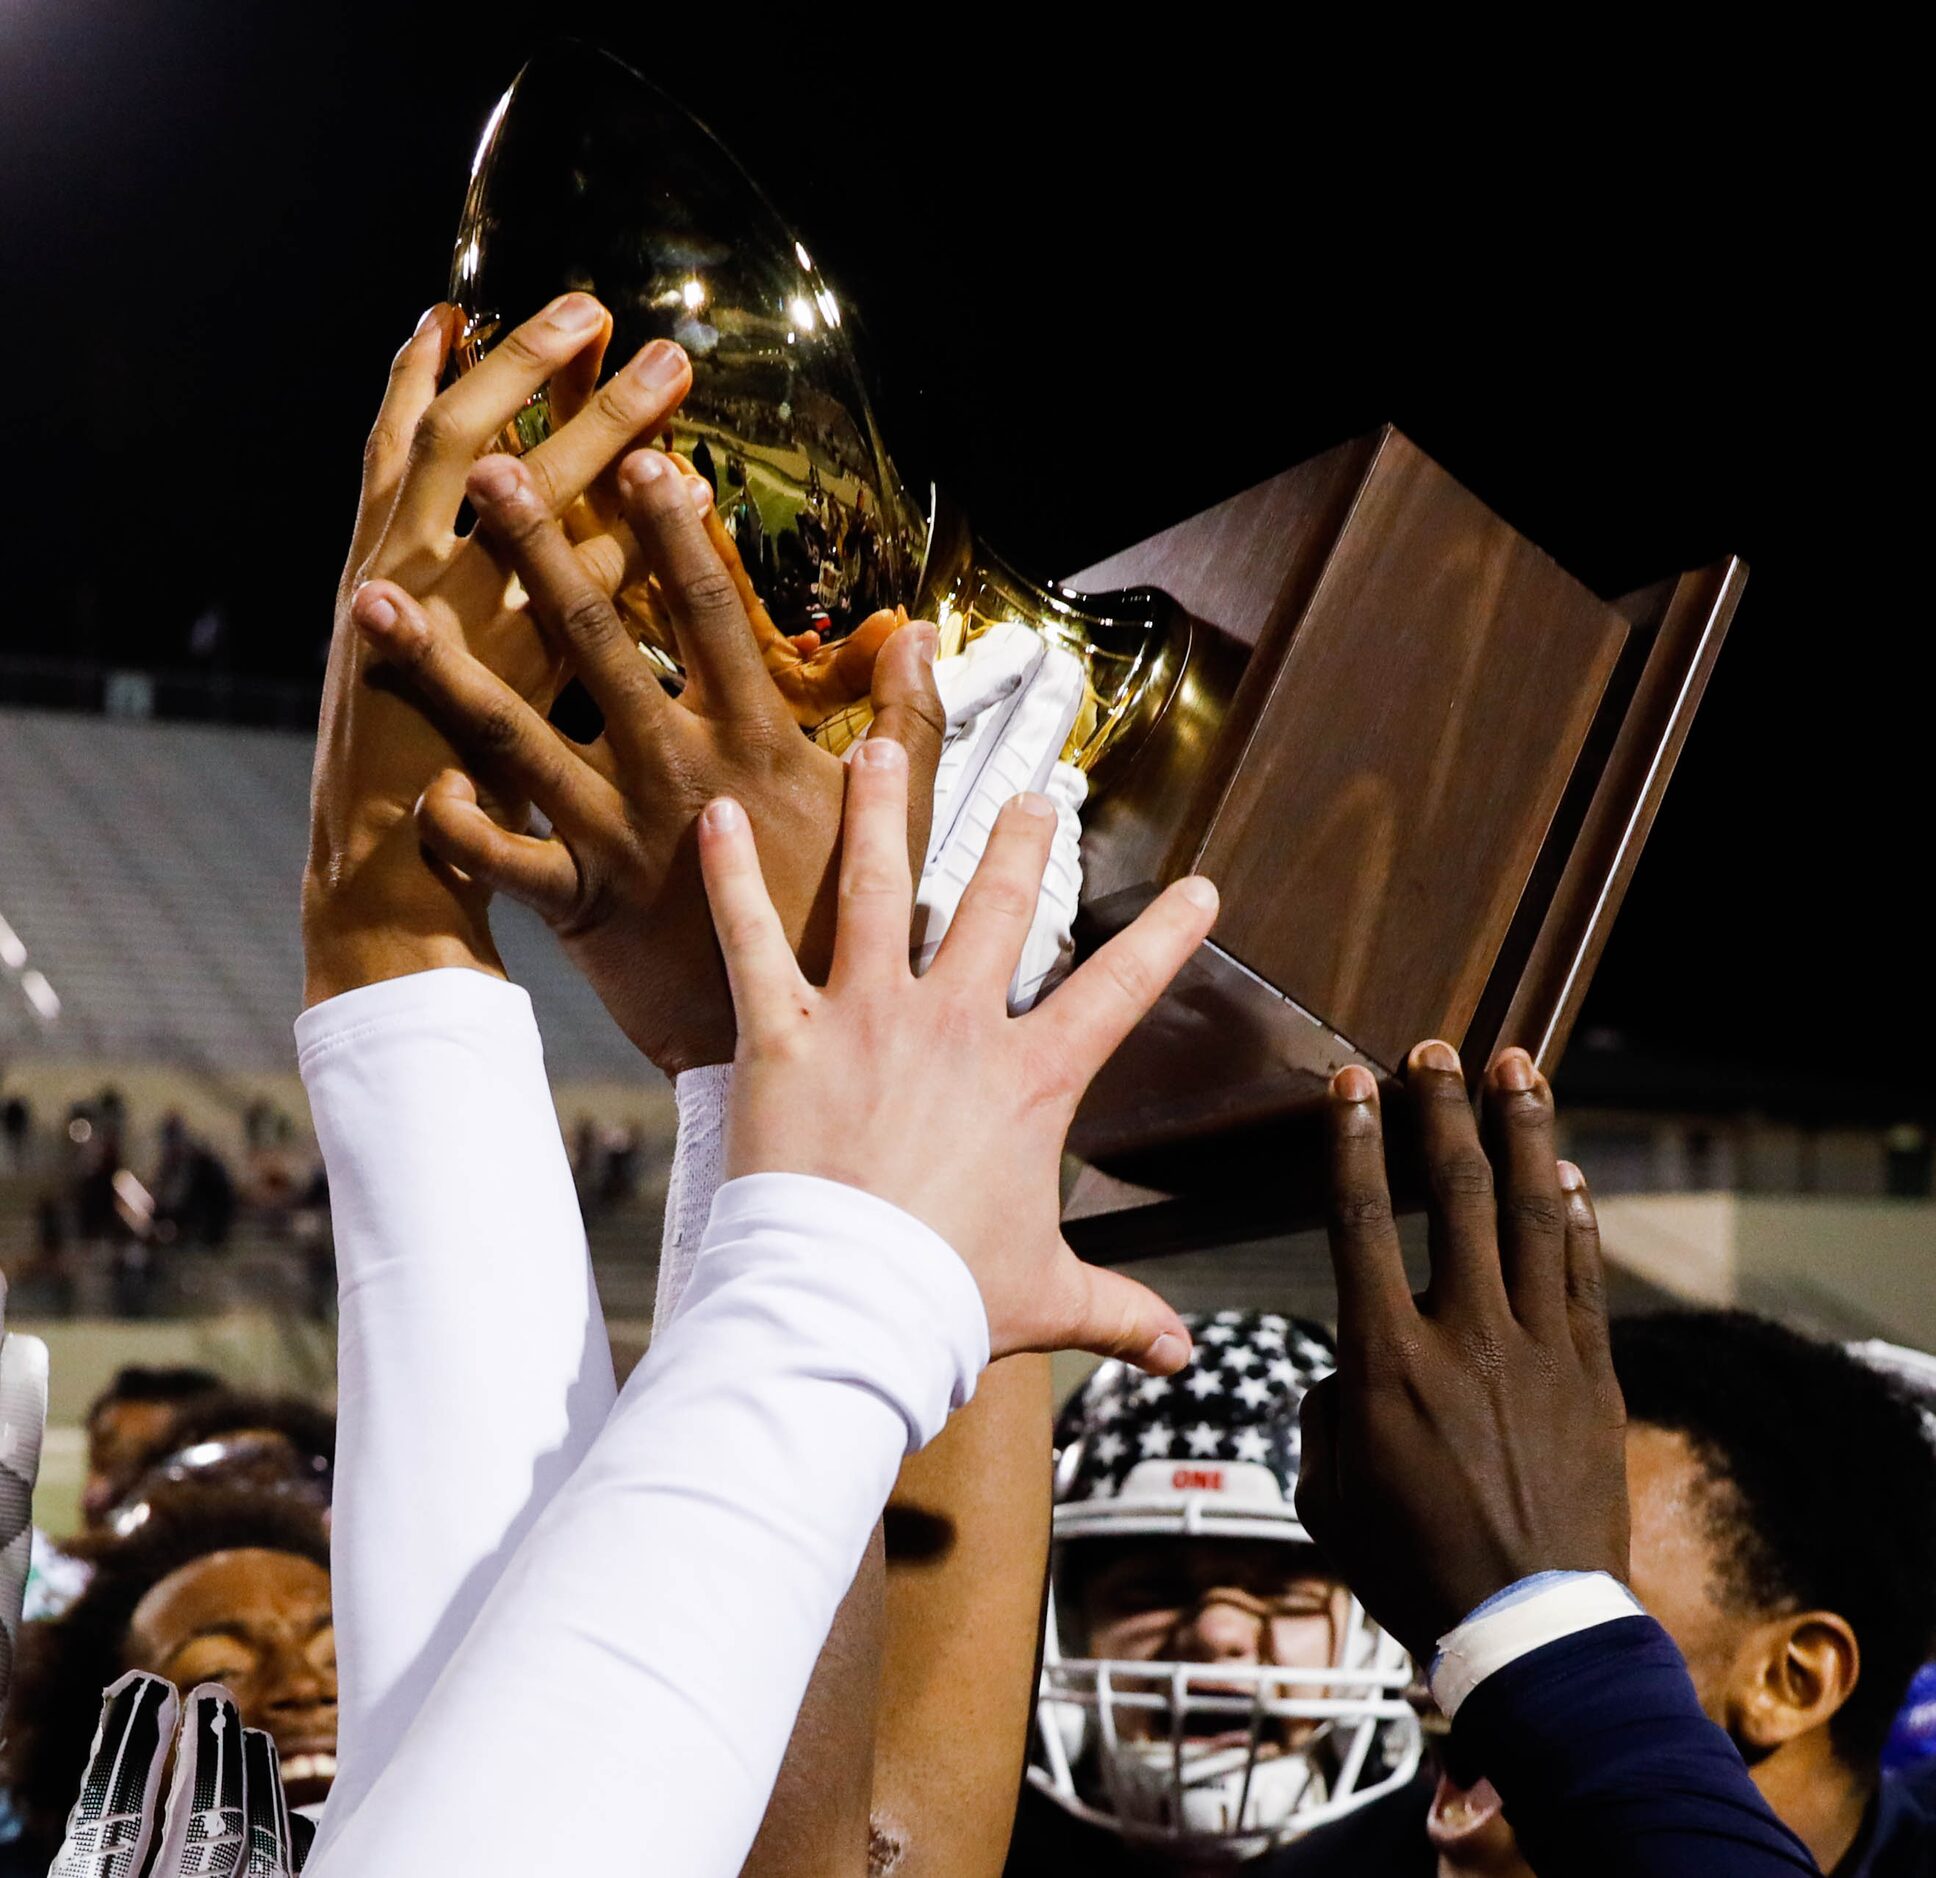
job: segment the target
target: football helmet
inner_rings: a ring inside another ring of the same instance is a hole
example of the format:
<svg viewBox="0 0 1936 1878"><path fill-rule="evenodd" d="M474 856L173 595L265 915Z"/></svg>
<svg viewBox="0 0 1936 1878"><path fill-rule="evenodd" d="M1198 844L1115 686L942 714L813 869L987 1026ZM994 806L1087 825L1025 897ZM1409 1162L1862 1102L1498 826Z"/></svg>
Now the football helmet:
<svg viewBox="0 0 1936 1878"><path fill-rule="evenodd" d="M1324 1661L1272 1662L1270 1606L1243 1593L1203 1592L1198 1607L1228 1603L1259 1618L1254 1660L1190 1660L1187 1649L1145 1660L1111 1660L1088 1654L1078 1586L1105 1541L1265 1541L1286 1548L1284 1578L1328 1577L1295 1510L1302 1396L1336 1365L1332 1344L1320 1326L1272 1313L1234 1310L1187 1318L1196 1346L1190 1365L1170 1378L1146 1377L1117 1361L1103 1364L1069 1403L1058 1424L1052 1567L1030 1782L1069 1812L1136 1842L1168 1846L1185 1858L1245 1860L1368 1803L1411 1779L1423 1749L1419 1719L1405 1694L1414 1677L1409 1657L1340 1585L1325 1603L1330 1644Z"/></svg>

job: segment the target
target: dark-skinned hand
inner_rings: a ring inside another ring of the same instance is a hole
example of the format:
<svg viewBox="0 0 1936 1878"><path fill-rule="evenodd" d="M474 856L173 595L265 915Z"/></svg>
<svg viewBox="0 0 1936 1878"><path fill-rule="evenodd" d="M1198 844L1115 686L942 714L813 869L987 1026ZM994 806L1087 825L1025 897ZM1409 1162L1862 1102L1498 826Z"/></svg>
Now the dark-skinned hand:
<svg viewBox="0 0 1936 1878"><path fill-rule="evenodd" d="M1389 1193L1377 1082L1353 1065L1334 1077L1329 1097L1330 1241L1339 1294L1338 1369L1304 1399L1298 1514L1369 1612L1423 1663L1441 1638L1489 1596L1539 1570L1628 1572L1628 1519L1622 1399L1611 1364L1596 1220L1580 1171L1556 1158L1552 1093L1523 1050L1503 1051L1484 1080L1485 1143L1451 1047L1428 1041L1410 1053L1403 1095L1414 1111L1429 1186L1430 1284L1415 1299L1404 1272Z"/></svg>
<svg viewBox="0 0 1936 1878"><path fill-rule="evenodd" d="M845 638L825 644L816 630L789 636L781 632L756 589L736 545L715 507L708 504L702 512L708 536L736 587L765 666L797 723L810 730L869 696L873 665L880 648L909 619L905 607L878 610L857 624ZM677 633L672 611L656 577L641 571L616 595L621 611L629 613L651 643L676 654ZM574 543L621 524L622 506L601 482L561 518ZM677 459L689 475L698 475L682 456Z"/></svg>
<svg viewBox="0 0 1936 1878"><path fill-rule="evenodd" d="M355 595L354 616L394 680L463 756L479 780L509 798L534 801L553 826L548 838L507 829L484 810L470 775L451 769L432 782L416 808L423 844L477 887L519 899L545 916L628 1037L667 1074L733 1057L733 1009L699 874L694 822L709 799L730 794L749 812L772 900L809 976L823 975L831 955L844 765L805 737L768 670L740 588L707 531L708 485L658 450L642 449L619 465L625 518L668 614L688 683L676 700L666 694L628 626L517 459L485 457L467 483L481 535L522 586L537 619L563 651L604 715L603 734L588 746L566 739L394 580L371 580ZM908 834L916 865L926 849L927 815L945 720L933 680L934 628L917 624L893 633L873 666L874 731L906 750L918 813Z"/></svg>

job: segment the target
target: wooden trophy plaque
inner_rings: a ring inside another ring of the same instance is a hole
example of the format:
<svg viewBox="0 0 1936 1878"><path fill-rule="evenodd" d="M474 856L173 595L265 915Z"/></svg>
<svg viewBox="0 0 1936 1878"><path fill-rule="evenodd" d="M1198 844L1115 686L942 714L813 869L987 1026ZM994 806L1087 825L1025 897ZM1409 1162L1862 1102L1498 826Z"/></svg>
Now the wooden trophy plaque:
<svg viewBox="0 0 1936 1878"><path fill-rule="evenodd" d="M1498 1048L1517 1042L1548 1072L1558 1061L1746 580L1734 558L1610 602L1597 597L1498 517L1390 426L1312 460L1067 579L1079 591L1158 587L1190 617L1186 673L1156 734L1086 812L1084 943L1116 930L1167 881L1200 869L1224 896L1217 930L1091 1088L1070 1141L1082 1167L1064 1212L1071 1243L1106 1262L1262 1235L1310 1222L1320 1198L1320 1104L1331 1073L1353 1061L1390 1080L1416 1040L1446 1038L1475 1077Z"/></svg>

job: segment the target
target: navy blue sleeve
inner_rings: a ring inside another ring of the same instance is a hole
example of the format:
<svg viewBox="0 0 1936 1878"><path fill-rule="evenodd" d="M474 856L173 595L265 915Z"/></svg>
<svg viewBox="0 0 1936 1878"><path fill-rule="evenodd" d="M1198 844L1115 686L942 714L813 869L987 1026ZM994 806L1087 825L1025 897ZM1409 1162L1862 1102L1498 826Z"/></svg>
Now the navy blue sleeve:
<svg viewBox="0 0 1936 1878"><path fill-rule="evenodd" d="M1702 1713L1680 1652L1655 1620L1638 1615L1591 1627L1531 1652L1485 1679L1460 1705L1451 1740L1459 1767L1487 1776L1499 1793L1526 1861L1547 1878L1820 1878L1811 1855L1762 1800L1732 1742Z"/></svg>

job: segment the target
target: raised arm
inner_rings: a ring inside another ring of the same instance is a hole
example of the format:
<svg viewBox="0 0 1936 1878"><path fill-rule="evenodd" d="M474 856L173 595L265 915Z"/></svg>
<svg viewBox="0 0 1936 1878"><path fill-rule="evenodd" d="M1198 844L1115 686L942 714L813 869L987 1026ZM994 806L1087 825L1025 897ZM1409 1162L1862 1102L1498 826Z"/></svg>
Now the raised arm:
<svg viewBox="0 0 1936 1878"><path fill-rule="evenodd" d="M904 1464L885 1518L885 1546L872 1548L812 1685L749 1873L859 1870L854 1849L867 1840L869 1871L968 1878L1001 1872L1031 1724L1047 1541L1050 1398L1047 1362L1019 1355L993 1366L971 1402L930 1447ZM1080 669L1021 627L988 633L936 669L948 730L935 785L934 828L917 893L917 965L934 958L1000 807L1016 790L1042 786L1058 809L1050 863L1010 995L1011 1010L1028 1009L1067 961L1079 882L1081 775L1057 760L1081 698ZM670 1187L655 1322L672 1320L720 1177L724 1109L732 1070L693 1070L677 1079L680 1150ZM871 1731L872 1787L825 1778L826 1761L863 1778ZM847 1848L840 1861L816 1864L810 1845ZM884 1629L879 1604L883 1548L886 1574Z"/></svg>
<svg viewBox="0 0 1936 1878"><path fill-rule="evenodd" d="M1409 1293L1392 1218L1377 1086L1364 1069L1341 1070L1331 1087L1332 1253L1339 1289L1339 1370L1305 1397L1298 1512L1373 1616L1430 1667L1432 1693L1451 1720L1454 1765L1492 1780L1532 1867L1604 1878L1797 1878L1816 1869L1804 1846L1769 1811L1726 1735L1704 1718L1678 1650L1626 1590L1628 1519L1621 1394L1612 1367L1594 1213L1579 1169L1556 1160L1551 1092L1523 1050L1505 1050L1484 1079L1485 1144L1454 1052L1432 1041L1411 1052L1404 1093L1416 1116L1430 1194L1432 1280L1418 1299Z"/></svg>
<svg viewBox="0 0 1936 1878"><path fill-rule="evenodd" d="M907 964L906 757L891 739L873 739L855 759L839 883L840 927L825 991L807 984L764 886L744 813L729 802L708 809L699 840L740 1022L726 1172L686 1305L647 1355L590 1455L526 1540L370 1798L321 1857L322 1874L416 1872L440 1861L475 1875L590 1869L610 1854L621 1805L667 1871L728 1878L749 1847L810 1673L903 1452L929 1439L989 1355L1080 1344L1169 1371L1187 1359L1188 1339L1174 1313L1133 1280L1080 1265L1060 1239L1055 1196L1060 1147L1086 1081L1208 929L1215 895L1184 882L1029 1018L1009 1019L1005 999L1047 853L1050 810L1026 797L1007 812L933 971L917 982ZM568 841L597 794L582 783L531 777L540 804ZM991 1164L1009 1170L998 1196L985 1176Z"/></svg>
<svg viewBox="0 0 1936 1878"><path fill-rule="evenodd" d="M706 784L763 791L752 812L777 906L811 976L824 974L832 807L841 769L799 735L759 662L743 655L753 640L724 589L708 510L689 508L671 462L647 458L628 474L626 511L698 681L676 705L631 683L638 665L616 610L600 608L516 464L493 460L471 480L481 523L544 616L606 690L607 743L591 760L617 792L588 791L587 817L550 845L509 837L475 809L470 778L445 777L419 812L427 839L465 873L528 899L550 918L623 1027L677 1078L681 1134L661 1275L659 1329L669 1324L720 1173L715 1143L729 1079L705 1065L733 1036L716 954L691 928L697 882L681 838ZM880 1838L904 1852L904 1873L999 1871L1027 1734L1045 1540L1048 1421L1046 1365L1021 1357L997 1366L974 1405L903 1472L891 1529L916 1541L889 1549L886 1648L883 1658L879 1548L870 1550L810 1691L748 1874L858 1874L867 1869L870 1799ZM402 627L377 634L405 686L483 765L551 761L554 740L446 636L397 597ZM911 854L926 847L920 811L942 734L919 629L890 640L875 671L876 732L904 743L916 770ZM1057 829L1060 891L1040 906L1021 982L1039 985L1068 914L1075 827L1064 796ZM950 727L1021 680L996 669L949 675ZM1022 757L1029 776L1048 770L1066 728L1050 727ZM986 828L1013 782L961 821ZM1014 764L988 764L989 784Z"/></svg>
<svg viewBox="0 0 1936 1878"><path fill-rule="evenodd" d="M673 346L650 348L597 399L584 398L610 323L599 305L582 294L559 300L441 396L450 310L434 307L399 354L366 452L364 485L337 608L313 783L312 834L303 898L307 1009L298 1024L299 1055L331 1179L341 1292L339 1489L333 1551L342 1702L333 1813L347 1812L383 1764L522 1532L584 1454L615 1398L611 1365L568 1168L526 995L503 981L478 885L425 861L411 815L419 794L455 757L422 717L376 685L348 608L362 580L392 574L537 708L548 708L565 673L483 542L454 532L469 465L541 383L554 381L574 414L533 461L559 507L679 400L690 374ZM626 542L602 534L577 550L589 578L616 585L626 566Z"/></svg>
<svg viewBox="0 0 1936 1878"><path fill-rule="evenodd" d="M973 1402L953 1418L939 1440L904 1464L886 1518L886 1622L872 1792L880 1870L897 1878L992 1878L1003 1870L1034 1715L1039 1635L1049 1538L1052 1411L1048 1358L1017 1354L990 1366Z"/></svg>
<svg viewBox="0 0 1936 1878"><path fill-rule="evenodd" d="M365 485L338 608L315 779L312 848L304 895L309 1008L298 1026L300 1054L333 1182L342 1290L343 1486L339 1497L336 1572L343 1664L342 1764L330 1820L352 1812L531 1523L581 1459L614 1402L609 1354L528 1000L503 982L485 918L489 881L427 860L412 813L428 785L506 839L524 820L519 798L479 793L428 721L387 691L349 617L349 600L366 580L387 581L535 712L547 709L568 670L562 636L535 622L508 575L510 529L456 537L457 508L476 456L547 378L569 420L518 469L518 486L546 521L571 509L580 540L549 565L602 594L641 571L628 528L588 529L580 492L641 434L655 432L690 380L682 353L657 344L590 396L609 321L587 296L566 296L441 396L447 310L434 308L399 356L367 452ZM703 915L696 949L661 928L628 964L628 988L657 1002L669 1067L690 1056L684 1035L731 1044L730 1014ZM865 1843L867 1768L831 1751L802 1757L811 1779L771 1869L807 1872L809 1843ZM879 1569L859 1584L816 1706L865 1737L876 1685ZM819 763L824 820L794 843L811 899L835 845L839 766L796 736L782 753ZM769 805L763 784L812 800L786 763L732 774L750 800ZM696 801L660 797L669 845L690 827ZM686 616L685 563L659 570L670 603ZM874 701L896 723L892 685ZM850 1746L829 1723L814 1738Z"/></svg>

